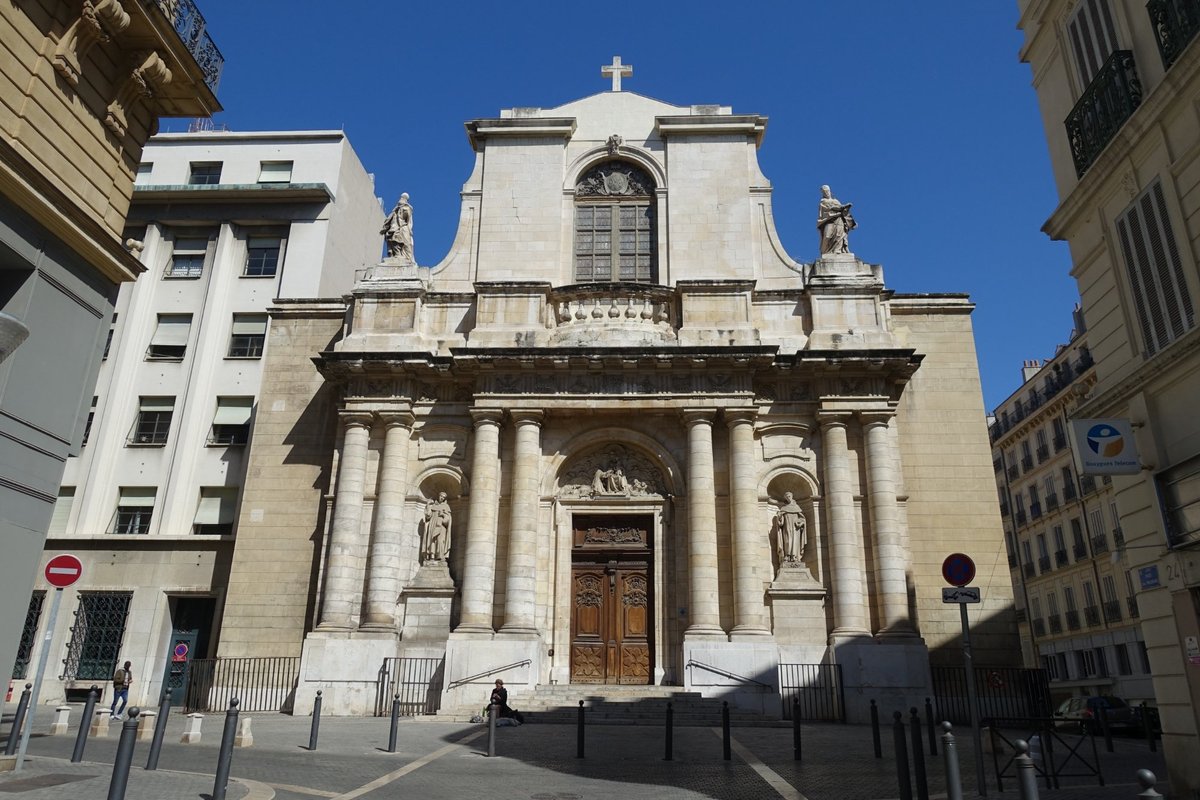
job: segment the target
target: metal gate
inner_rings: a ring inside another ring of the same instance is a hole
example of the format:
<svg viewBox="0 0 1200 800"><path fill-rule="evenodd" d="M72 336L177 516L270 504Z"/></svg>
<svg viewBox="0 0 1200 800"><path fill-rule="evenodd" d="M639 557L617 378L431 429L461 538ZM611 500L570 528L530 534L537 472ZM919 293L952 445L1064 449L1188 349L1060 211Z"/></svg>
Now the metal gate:
<svg viewBox="0 0 1200 800"><path fill-rule="evenodd" d="M794 706L798 701L800 717L805 720L845 721L845 701L841 673L841 664L779 664L780 687L782 696L782 715L784 719L792 719Z"/></svg>
<svg viewBox="0 0 1200 800"><path fill-rule="evenodd" d="M1043 718L1053 715L1047 674L1044 670L1013 667L975 667L974 671L980 718L993 717ZM960 666L932 666L931 671L938 719L958 724L969 724L970 716L967 698L965 667Z"/></svg>
<svg viewBox="0 0 1200 800"><path fill-rule="evenodd" d="M186 712L208 711L217 712L226 710L231 699L238 698L240 711L285 711L291 708L299 675L299 657L248 657L244 658L221 658L193 659L188 663L185 681L184 706Z"/></svg>
<svg viewBox="0 0 1200 800"><path fill-rule="evenodd" d="M411 658L396 657L385 658L379 672L375 706L375 716L390 715L392 700L398 698L400 702L400 715L405 716L415 716L435 714L439 710L443 683L443 658Z"/></svg>

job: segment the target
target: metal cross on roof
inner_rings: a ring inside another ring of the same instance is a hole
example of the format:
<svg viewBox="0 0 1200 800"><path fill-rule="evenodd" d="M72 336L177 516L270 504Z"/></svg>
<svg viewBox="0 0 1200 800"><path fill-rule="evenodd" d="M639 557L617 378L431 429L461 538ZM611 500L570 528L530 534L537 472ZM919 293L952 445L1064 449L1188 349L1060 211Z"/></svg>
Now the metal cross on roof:
<svg viewBox="0 0 1200 800"><path fill-rule="evenodd" d="M633 65L623 65L620 56L614 56L611 65L603 65L601 68L601 74L612 78L612 91L617 92L621 91L621 81L622 77L632 76L633 72Z"/></svg>

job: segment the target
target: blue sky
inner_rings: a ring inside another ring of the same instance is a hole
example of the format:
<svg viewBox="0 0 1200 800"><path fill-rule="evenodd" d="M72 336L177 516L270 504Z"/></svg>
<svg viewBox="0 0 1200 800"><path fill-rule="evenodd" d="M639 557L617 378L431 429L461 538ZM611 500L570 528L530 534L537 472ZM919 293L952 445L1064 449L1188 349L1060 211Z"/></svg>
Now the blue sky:
<svg viewBox="0 0 1200 800"><path fill-rule="evenodd" d="M1039 230L1057 203L1029 67L1019 62L1016 0L825 3L646 2L635 4L524 2L401 3L353 0L334 3L309 0L197 0L226 63L218 95L225 109L216 119L235 130L344 129L389 209L401 191L409 191L414 206L416 254L420 264L436 264L451 244L458 217L458 194L473 162L462 123L515 106L551 107L608 88L598 69L618 53L635 71L622 88L681 105L717 103L770 118L758 159L774 187L774 212L781 239L793 257L806 262L816 257L815 212L821 183L829 183L840 200L853 202L859 226L850 243L861 259L883 264L888 285L899 292L967 292L978 305L973 318L987 408L993 408L1018 386L1022 359L1050 356L1071 330L1071 309L1078 298L1065 243L1052 242ZM187 121L164 119L163 130L184 130Z"/></svg>

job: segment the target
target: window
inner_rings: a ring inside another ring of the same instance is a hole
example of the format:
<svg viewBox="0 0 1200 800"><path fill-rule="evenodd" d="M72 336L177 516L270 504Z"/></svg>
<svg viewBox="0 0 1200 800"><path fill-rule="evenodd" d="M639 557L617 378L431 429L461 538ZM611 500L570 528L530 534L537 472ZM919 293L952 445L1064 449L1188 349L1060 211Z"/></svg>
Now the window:
<svg viewBox="0 0 1200 800"><path fill-rule="evenodd" d="M1116 530L1120 529L1120 516L1115 502L1110 502L1110 514L1112 522L1112 530Z"/></svg>
<svg viewBox="0 0 1200 800"><path fill-rule="evenodd" d="M1032 564L1033 560L1030 542L1026 540L1022 542L1022 548L1026 564Z"/></svg>
<svg viewBox="0 0 1200 800"><path fill-rule="evenodd" d="M1067 668L1067 659L1065 653L1057 653L1054 657L1058 665L1058 670L1057 670L1061 680L1065 680L1069 679L1069 674Z"/></svg>
<svg viewBox="0 0 1200 800"><path fill-rule="evenodd" d="M1057 662L1053 655L1042 655L1041 658L1043 668L1046 672L1050 680L1061 680L1057 670Z"/></svg>
<svg viewBox="0 0 1200 800"><path fill-rule="evenodd" d="M579 282L624 281L649 283L656 280L656 238L654 185L649 175L639 168L626 162L608 161L594 167L583 175L576 186L575 219L575 279Z"/></svg>
<svg viewBox="0 0 1200 800"><path fill-rule="evenodd" d="M1048 559L1049 555L1048 551L1046 538L1044 534L1037 534L1037 543L1039 558Z"/></svg>
<svg viewBox="0 0 1200 800"><path fill-rule="evenodd" d="M135 186L144 185L150 183L149 179L153 169L153 162L144 162L138 164L135 180Z"/></svg>
<svg viewBox="0 0 1200 800"><path fill-rule="evenodd" d="M237 489L233 487L201 487L200 497L192 532L199 535L228 535L232 533L237 501Z"/></svg>
<svg viewBox="0 0 1200 800"><path fill-rule="evenodd" d="M1101 583L1102 591L1105 602L1115 602L1119 599L1117 597L1114 578L1110 575L1102 576Z"/></svg>
<svg viewBox="0 0 1200 800"><path fill-rule="evenodd" d="M1040 506L1040 498L1038 488L1035 484L1031 484L1028 488L1031 509L1036 506Z"/></svg>
<svg viewBox="0 0 1200 800"><path fill-rule="evenodd" d="M1037 448L1039 451L1047 447L1047 440L1046 433L1044 428L1040 428L1035 431L1035 439Z"/></svg>
<svg viewBox="0 0 1200 800"><path fill-rule="evenodd" d="M1073 587L1068 586L1063 589L1065 607L1068 612L1077 610L1076 602Z"/></svg>
<svg viewBox="0 0 1200 800"><path fill-rule="evenodd" d="M139 413L129 443L137 445L163 446L167 440L174 408L175 397L141 397L139 404Z"/></svg>
<svg viewBox="0 0 1200 800"><path fill-rule="evenodd" d="M1082 582L1084 601L1086 607L1096 606L1096 600L1094 587L1091 581L1086 580Z"/></svg>
<svg viewBox="0 0 1200 800"><path fill-rule="evenodd" d="M1079 76L1082 88L1086 88L1112 52L1118 49L1114 25L1108 0L1081 0L1077 9L1068 22L1067 36Z"/></svg>
<svg viewBox="0 0 1200 800"><path fill-rule="evenodd" d="M218 397L216 410L208 443L214 445L244 445L248 443L251 413L253 397Z"/></svg>
<svg viewBox="0 0 1200 800"><path fill-rule="evenodd" d="M35 591L31 596L27 610L27 614L19 643L12 676L13 679L24 679L27 675L29 665L31 661L36 640L36 633L43 607L45 595L45 591Z"/></svg>
<svg viewBox="0 0 1200 800"><path fill-rule="evenodd" d="M98 400L98 396L93 396L84 429L81 445L86 445L88 442L93 424Z"/></svg>
<svg viewBox="0 0 1200 800"><path fill-rule="evenodd" d="M1086 557L1087 551L1080 518L1073 518L1069 521L1072 532L1073 546L1074 554L1077 559Z"/></svg>
<svg viewBox="0 0 1200 800"><path fill-rule="evenodd" d="M1057 525L1053 527L1053 536L1056 553L1062 553L1065 558L1066 546L1064 532L1061 525Z"/></svg>
<svg viewBox="0 0 1200 800"><path fill-rule="evenodd" d="M148 533L152 518L156 492L155 487L120 487L118 505L112 530L116 534L130 534L139 535Z"/></svg>
<svg viewBox="0 0 1200 800"><path fill-rule="evenodd" d="M260 171L258 183L290 183L291 179L293 163L292 161L262 161L260 164Z"/></svg>
<svg viewBox="0 0 1200 800"><path fill-rule="evenodd" d="M157 325L146 354L146 359L181 360L185 353L190 331L192 315L188 314L159 314L157 318Z"/></svg>
<svg viewBox="0 0 1200 800"><path fill-rule="evenodd" d="M175 278L198 278L202 276L209 243L208 237L187 236L174 239L171 259L167 266L164 277Z"/></svg>
<svg viewBox="0 0 1200 800"><path fill-rule="evenodd" d="M282 250L282 236L250 236L247 241L247 256L243 276L248 277L272 277L276 275Z"/></svg>
<svg viewBox="0 0 1200 800"><path fill-rule="evenodd" d="M1176 546L1200 540L1200 455L1160 472L1157 479L1166 525L1167 534L1170 545Z"/></svg>
<svg viewBox="0 0 1200 800"><path fill-rule="evenodd" d="M1109 676L1109 669L1104 647L1096 647L1092 650L1094 657L1094 667L1098 676L1105 677Z"/></svg>
<svg viewBox="0 0 1200 800"><path fill-rule="evenodd" d="M1032 613L1033 619L1041 619L1042 617L1040 598L1035 596L1030 599Z"/></svg>
<svg viewBox="0 0 1200 800"><path fill-rule="evenodd" d="M220 179L222 168L221 162L191 162L188 183L190 185L215 185L220 183Z"/></svg>
<svg viewBox="0 0 1200 800"><path fill-rule="evenodd" d="M1119 643L1114 645L1117 667L1117 673L1123 676L1132 675L1132 667L1127 644L1123 643Z"/></svg>
<svg viewBox="0 0 1200 800"><path fill-rule="evenodd" d="M62 486L59 490L48 531L49 535L61 534L66 531L76 493L76 486Z"/></svg>
<svg viewBox="0 0 1200 800"><path fill-rule="evenodd" d="M108 358L111 347L113 341L118 314L114 312L111 321L107 335L102 357L102 361Z"/></svg>
<svg viewBox="0 0 1200 800"><path fill-rule="evenodd" d="M1048 611L1051 616L1057 616L1059 613L1059 608L1056 594L1052 592L1047 595L1047 607Z"/></svg>
<svg viewBox="0 0 1200 800"><path fill-rule="evenodd" d="M1076 661L1078 674L1079 678L1092 676L1096 674L1096 664L1093 650L1088 649L1075 651Z"/></svg>
<svg viewBox="0 0 1200 800"><path fill-rule="evenodd" d="M1143 640L1136 643L1139 652L1142 669L1143 674L1151 674L1151 667L1146 646Z"/></svg>
<svg viewBox="0 0 1200 800"><path fill-rule="evenodd" d="M120 653L132 594L115 592L81 592L69 643L63 678L70 680L85 680L108 681L114 672Z"/></svg>
<svg viewBox="0 0 1200 800"><path fill-rule="evenodd" d="M1128 274L1134 307L1142 335L1145 355L1152 355L1168 345L1194 326L1195 318L1161 185L1157 180L1126 211L1116 222L1118 237Z"/></svg>
<svg viewBox="0 0 1200 800"><path fill-rule="evenodd" d="M262 358L267 325L267 316L258 314L234 314L230 345L228 356L232 358Z"/></svg>

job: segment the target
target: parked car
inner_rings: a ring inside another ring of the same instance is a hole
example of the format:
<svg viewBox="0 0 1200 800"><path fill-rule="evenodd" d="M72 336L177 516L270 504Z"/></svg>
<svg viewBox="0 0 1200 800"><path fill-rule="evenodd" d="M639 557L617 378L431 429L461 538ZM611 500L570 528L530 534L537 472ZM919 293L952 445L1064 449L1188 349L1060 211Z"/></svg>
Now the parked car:
<svg viewBox="0 0 1200 800"><path fill-rule="evenodd" d="M1074 697L1063 702L1054 713L1056 728L1074 730L1083 733L1098 733L1101 729L1100 717L1102 707L1106 712L1109 729L1114 731L1139 729L1140 721L1126 701L1114 696Z"/></svg>

